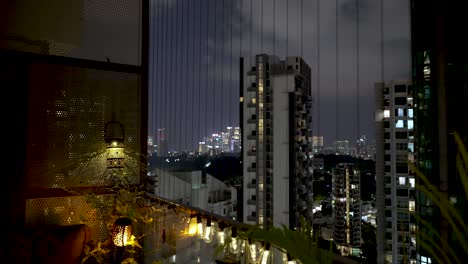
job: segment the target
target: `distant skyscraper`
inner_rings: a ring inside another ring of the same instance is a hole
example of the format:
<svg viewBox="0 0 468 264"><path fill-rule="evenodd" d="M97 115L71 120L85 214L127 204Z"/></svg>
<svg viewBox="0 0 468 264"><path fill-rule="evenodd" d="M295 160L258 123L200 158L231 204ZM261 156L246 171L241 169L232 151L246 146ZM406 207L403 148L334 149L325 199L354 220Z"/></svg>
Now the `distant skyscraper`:
<svg viewBox="0 0 468 264"><path fill-rule="evenodd" d="M165 128L161 128L157 130L156 142L157 144L157 156L158 156L162 157L167 156L168 152L167 139L166 133L166 129Z"/></svg>
<svg viewBox="0 0 468 264"><path fill-rule="evenodd" d="M352 254L359 255L361 243L361 210L360 187L360 173L356 165L352 163L341 163L336 165L336 167L333 171L332 176L332 201L333 207L332 211L334 223L333 224L333 228L334 240L339 248L340 252L344 255L350 255Z"/></svg>
<svg viewBox="0 0 468 264"><path fill-rule="evenodd" d="M415 223L411 221L410 212L415 212L415 177L409 170L408 162L414 163L414 121L413 102L411 92L411 86L409 82L392 82L384 85L380 83L376 84L376 139L377 143L376 164L376 180L377 188L376 192L377 200L377 229L378 263L402 263L406 257L406 263L415 262L416 239L415 230Z"/></svg>
<svg viewBox="0 0 468 264"><path fill-rule="evenodd" d="M311 154L312 150L311 133L311 91L310 68L300 57L289 57L282 62L275 56L260 54L253 59L252 64L245 67L244 75L243 86L240 91L241 97L243 152L243 221L250 224L258 224L264 227L285 225L291 228L298 227L301 215L307 220L312 220L312 189Z"/></svg>
<svg viewBox="0 0 468 264"><path fill-rule="evenodd" d="M335 149L335 153L339 155L350 155L350 150L349 141L347 140L337 140L339 141L334 141L333 145Z"/></svg>
<svg viewBox="0 0 468 264"><path fill-rule="evenodd" d="M198 144L198 152L202 154L217 155L221 153L239 153L241 148L240 146L241 144L240 140L241 136L240 131L240 127L227 127L226 132L216 133L212 134L211 136L205 137Z"/></svg>
<svg viewBox="0 0 468 264"><path fill-rule="evenodd" d="M312 139L312 145L313 153L318 153L322 150L323 146L323 136L313 136Z"/></svg>

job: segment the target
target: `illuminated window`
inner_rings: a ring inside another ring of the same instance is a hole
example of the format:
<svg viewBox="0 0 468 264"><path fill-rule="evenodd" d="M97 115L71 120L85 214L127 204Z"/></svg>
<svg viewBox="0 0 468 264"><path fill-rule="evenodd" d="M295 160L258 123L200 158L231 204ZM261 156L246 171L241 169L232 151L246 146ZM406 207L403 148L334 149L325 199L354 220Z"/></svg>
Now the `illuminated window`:
<svg viewBox="0 0 468 264"><path fill-rule="evenodd" d="M408 129L411 130L413 129L414 125L414 121L412 120L408 120Z"/></svg>
<svg viewBox="0 0 468 264"><path fill-rule="evenodd" d="M408 109L408 117L413 118L413 109Z"/></svg>
<svg viewBox="0 0 468 264"><path fill-rule="evenodd" d="M398 128L404 128L404 121L402 120L397 120L395 127Z"/></svg>
<svg viewBox="0 0 468 264"><path fill-rule="evenodd" d="M413 178L409 178L409 182L412 189L413 188L415 187L415 179Z"/></svg>
<svg viewBox="0 0 468 264"><path fill-rule="evenodd" d="M398 108L397 111L398 116L401 116L399 117L404 116L404 109L402 108Z"/></svg>
<svg viewBox="0 0 468 264"><path fill-rule="evenodd" d="M399 177L399 184L401 185L405 185L406 183L406 178L404 177Z"/></svg>
<svg viewBox="0 0 468 264"><path fill-rule="evenodd" d="M409 203L409 211L411 212L415 211L415 201L414 200L410 200Z"/></svg>
<svg viewBox="0 0 468 264"><path fill-rule="evenodd" d="M252 104L256 104L256 98L252 98L251 101Z"/></svg>
<svg viewBox="0 0 468 264"><path fill-rule="evenodd" d="M414 143L408 143L408 150L413 153L414 151Z"/></svg>
<svg viewBox="0 0 468 264"><path fill-rule="evenodd" d="M389 118L390 116L390 110L384 110L384 114L383 112L384 118Z"/></svg>
<svg viewBox="0 0 468 264"><path fill-rule="evenodd" d="M407 104L409 105L413 105L413 98L408 97L407 100Z"/></svg>

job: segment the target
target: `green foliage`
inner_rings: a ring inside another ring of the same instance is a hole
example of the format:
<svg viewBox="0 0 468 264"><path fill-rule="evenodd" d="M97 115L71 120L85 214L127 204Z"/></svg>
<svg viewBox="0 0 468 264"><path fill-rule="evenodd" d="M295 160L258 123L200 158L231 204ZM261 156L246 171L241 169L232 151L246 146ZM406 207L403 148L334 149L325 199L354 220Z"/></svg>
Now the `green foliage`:
<svg viewBox="0 0 468 264"><path fill-rule="evenodd" d="M312 237L312 226L302 221L303 228L296 230L292 230L285 226L281 228L271 227L268 229L263 229L257 226L253 226L246 231L240 233L240 237L247 239L269 243L273 246L289 254L294 258L298 260L303 264L315 264L332 263L333 259L332 244L331 242L329 252L318 247L318 236Z"/></svg>
<svg viewBox="0 0 468 264"><path fill-rule="evenodd" d="M425 175L419 170L416 167L412 166L413 171L415 171L418 181L416 188L426 196L434 205L439 211L443 222L446 222L452 231L452 241L449 234L443 233L446 231L436 230L431 224L416 213L412 214L415 218L419 226L416 232L419 240L417 241L422 248L430 253L431 256L439 263L463 263L459 256L461 252L455 252L454 247L464 252L468 252L468 244L467 240L468 228L459 208L457 208L455 203L451 202L447 194L440 191L437 186L433 185ZM453 133L455 142L458 148L458 152L456 156L456 166L464 192L464 199L468 199L468 154L465 145L457 132Z"/></svg>
<svg viewBox="0 0 468 264"><path fill-rule="evenodd" d="M135 226L139 224L148 224L154 221L153 217L159 210L156 206L152 205L147 199L144 187L132 184L123 170L121 173L114 173L115 185L108 190L112 195L108 196L97 195L93 193L86 195L86 199L89 204L98 211L101 219L106 221L109 234L109 239L104 242L90 243L86 245L85 256L82 263L104 263L106 254L110 253L111 243L111 234L113 225L116 219L123 217L131 219L134 227L134 233L136 229ZM138 241L145 236L143 235L138 237L132 236L130 240L125 247L125 252L128 257L121 263L132 264L136 264L142 252L142 247Z"/></svg>

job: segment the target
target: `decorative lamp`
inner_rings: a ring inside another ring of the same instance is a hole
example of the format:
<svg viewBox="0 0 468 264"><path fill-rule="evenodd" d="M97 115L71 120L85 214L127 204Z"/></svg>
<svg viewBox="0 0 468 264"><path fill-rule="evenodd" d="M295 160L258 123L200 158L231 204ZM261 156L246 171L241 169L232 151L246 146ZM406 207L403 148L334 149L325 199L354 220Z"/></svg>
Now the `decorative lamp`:
<svg viewBox="0 0 468 264"><path fill-rule="evenodd" d="M224 230L226 226L227 225L223 222L220 222L218 225L219 228L217 233L218 241L221 245L224 245L226 240L226 234Z"/></svg>
<svg viewBox="0 0 468 264"><path fill-rule="evenodd" d="M198 227L197 218L193 217L192 217L189 222L189 224L188 233L186 233L190 236L193 236L197 234Z"/></svg>
<svg viewBox="0 0 468 264"><path fill-rule="evenodd" d="M106 144L107 156L107 168L124 168L124 142L125 138L124 135L124 126L119 122L114 120L114 116L110 122L106 123L104 131L104 139Z"/></svg>
<svg viewBox="0 0 468 264"><path fill-rule="evenodd" d="M118 246L119 247L123 247L129 242L130 242L132 234L132 223L131 219L124 217L120 218L118 218L114 223L112 230L112 237L114 245Z"/></svg>
<svg viewBox="0 0 468 264"><path fill-rule="evenodd" d="M202 219L200 215L198 215L197 218L197 233L200 238L203 238L203 223Z"/></svg>
<svg viewBox="0 0 468 264"><path fill-rule="evenodd" d="M210 217L209 219L208 217L206 227L204 231L204 235L203 238L205 242L210 243L212 240L212 225Z"/></svg>
<svg viewBox="0 0 468 264"><path fill-rule="evenodd" d="M259 256L258 257L259 251L259 247L257 243L252 241L249 237L248 242L248 251L250 259L251 262L256 263L257 263Z"/></svg>
<svg viewBox="0 0 468 264"><path fill-rule="evenodd" d="M269 262L270 256L270 244L268 243L266 243L265 248L262 255L261 264L269 264L270 260Z"/></svg>
<svg viewBox="0 0 468 264"><path fill-rule="evenodd" d="M237 235L237 229L236 227L232 227L231 236L231 241L229 246L230 252L234 254L238 254L239 252L239 245Z"/></svg>

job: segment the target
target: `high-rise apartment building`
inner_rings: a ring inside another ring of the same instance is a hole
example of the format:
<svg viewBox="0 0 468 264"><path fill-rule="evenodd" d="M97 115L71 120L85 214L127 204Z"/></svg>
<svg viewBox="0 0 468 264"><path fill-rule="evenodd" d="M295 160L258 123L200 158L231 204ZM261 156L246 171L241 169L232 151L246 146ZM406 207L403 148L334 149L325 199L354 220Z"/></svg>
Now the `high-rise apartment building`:
<svg viewBox="0 0 468 264"><path fill-rule="evenodd" d="M311 74L310 67L299 57L288 57L284 60L280 60L275 56L261 54L255 56L250 63L244 64L241 59L241 91L241 118L243 170L243 221L250 224L258 224L263 227L284 225L293 228L299 226L301 216L308 220L312 219L312 182L311 159L312 146L311 137Z"/></svg>
<svg viewBox="0 0 468 264"><path fill-rule="evenodd" d="M334 170L333 168L332 179L332 217L334 221L333 224L333 238L339 249L343 255L359 255L361 243L361 210L360 187L360 173L356 165L352 163L339 163Z"/></svg>
<svg viewBox="0 0 468 264"><path fill-rule="evenodd" d="M415 262L416 239L415 230L415 223L410 213L415 211L415 176L409 169L409 163L414 163L414 117L413 100L410 82L391 82L386 84L376 83L376 140L377 144L376 163L376 194L377 198L376 202L378 211L377 218L377 239L378 263L411 263Z"/></svg>
<svg viewBox="0 0 468 264"><path fill-rule="evenodd" d="M413 79L415 106L415 165L438 190L450 200L452 204L460 214L462 219L468 219L468 205L460 175L457 170L457 163L458 147L454 140L453 133L458 132L466 147L468 143L468 117L466 107L468 99L468 54L466 50L468 43L467 38L460 37L466 30L466 12L468 5L467 1L421 0L411 0L412 45ZM422 192L417 192L417 202L416 209L419 216L438 232L440 236L436 237L425 225L418 225L418 230L436 240L444 252L455 262L451 252L456 252L457 258L462 261L468 257L468 253L457 239L447 219L443 217L440 209ZM423 244L428 244L428 237L417 237L417 250L416 259L420 264L435 263L436 259L433 252L423 248ZM420 184L417 180L416 187Z"/></svg>

